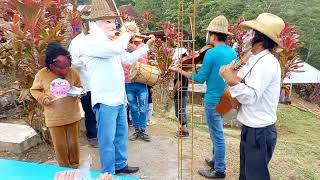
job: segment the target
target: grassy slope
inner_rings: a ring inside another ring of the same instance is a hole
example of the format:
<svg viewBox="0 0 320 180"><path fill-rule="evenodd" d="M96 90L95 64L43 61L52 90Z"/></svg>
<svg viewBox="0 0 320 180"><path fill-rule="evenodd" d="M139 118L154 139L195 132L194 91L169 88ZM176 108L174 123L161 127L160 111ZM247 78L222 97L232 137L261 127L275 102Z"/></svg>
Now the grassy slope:
<svg viewBox="0 0 320 180"><path fill-rule="evenodd" d="M308 112L304 112L292 106L288 106L280 105L278 111L278 120L277 124L278 128L278 141L276 149L273 160L271 164L271 171L273 175L274 173L276 179L320 179L320 117Z"/></svg>
<svg viewBox="0 0 320 180"><path fill-rule="evenodd" d="M278 130L278 140L273 158L270 164L270 168L272 179L299 179L313 180L320 179L320 117L308 112L304 112L292 106L279 105L277 126ZM226 128L225 133L226 136L232 138L240 139L239 134L234 130ZM195 128L202 131L207 131L207 125L195 124ZM226 155L230 155L234 153L238 153L237 147L231 147L227 149L229 150ZM238 164L234 167L230 167L234 171L238 171ZM171 121L175 121L175 119L167 118Z"/></svg>

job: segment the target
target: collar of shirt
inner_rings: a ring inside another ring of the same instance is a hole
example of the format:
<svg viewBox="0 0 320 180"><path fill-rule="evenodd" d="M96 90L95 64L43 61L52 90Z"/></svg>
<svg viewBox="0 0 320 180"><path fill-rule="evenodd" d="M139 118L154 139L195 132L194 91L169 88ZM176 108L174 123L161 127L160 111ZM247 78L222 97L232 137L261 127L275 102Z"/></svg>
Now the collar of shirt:
<svg viewBox="0 0 320 180"><path fill-rule="evenodd" d="M264 50L255 55L252 55L248 61L248 65L251 67L254 63L262 57L265 56L265 55L270 53L271 52L267 49Z"/></svg>
<svg viewBox="0 0 320 180"><path fill-rule="evenodd" d="M265 56L265 55L270 53L271 52L267 49L265 50L264 50L255 55L252 55L244 66L241 68L240 69L238 73L238 76L242 78L244 77L256 62L258 60L262 57Z"/></svg>

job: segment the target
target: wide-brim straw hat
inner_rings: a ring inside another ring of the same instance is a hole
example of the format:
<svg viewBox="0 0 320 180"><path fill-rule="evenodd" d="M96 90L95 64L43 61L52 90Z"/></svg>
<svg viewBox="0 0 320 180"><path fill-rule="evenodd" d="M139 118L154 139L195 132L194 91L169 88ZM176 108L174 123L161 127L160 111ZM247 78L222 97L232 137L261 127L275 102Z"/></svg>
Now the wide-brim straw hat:
<svg viewBox="0 0 320 180"><path fill-rule="evenodd" d="M113 11L110 7L107 1L105 0L92 0L91 10L91 14L88 16L88 20L93 21L101 20L106 19L114 19L119 17L121 16L116 13L118 12Z"/></svg>
<svg viewBox="0 0 320 180"><path fill-rule="evenodd" d="M207 31L211 32L215 32L229 35L234 35L228 31L229 25L228 21L225 16L221 15L217 17L212 20L208 26L206 30Z"/></svg>
<svg viewBox="0 0 320 180"><path fill-rule="evenodd" d="M128 21L130 22L125 22L124 25L126 29L126 31L135 35L132 39L134 41L138 41L140 42L144 40L144 38L139 36L141 34L139 30L139 28L135 21Z"/></svg>
<svg viewBox="0 0 320 180"><path fill-rule="evenodd" d="M255 20L245 21L240 24L240 26L246 29L253 29L262 33L274 41L278 46L283 47L283 44L280 35L281 31L284 29L285 25L284 21L279 17L273 14L269 13L261 13Z"/></svg>

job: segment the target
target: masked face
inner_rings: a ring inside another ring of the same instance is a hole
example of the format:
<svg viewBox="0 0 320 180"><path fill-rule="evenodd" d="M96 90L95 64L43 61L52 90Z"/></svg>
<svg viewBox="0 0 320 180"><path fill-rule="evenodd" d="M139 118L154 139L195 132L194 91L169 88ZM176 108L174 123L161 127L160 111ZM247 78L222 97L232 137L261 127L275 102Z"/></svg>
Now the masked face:
<svg viewBox="0 0 320 180"><path fill-rule="evenodd" d="M64 78L67 74L69 70L70 64L71 64L70 59L69 57L63 55L59 55L55 60L54 58L54 62L51 64L50 65L50 70L55 74L59 76Z"/></svg>
<svg viewBox="0 0 320 180"><path fill-rule="evenodd" d="M108 19L104 20L100 20L96 22L99 27L105 32L105 34L109 36L109 35L113 35L115 33L117 26L116 28L116 23L115 19Z"/></svg>
<svg viewBox="0 0 320 180"><path fill-rule="evenodd" d="M252 49L252 45L253 39L255 34L253 30L251 29L252 30L248 30L246 34L244 36L242 40L243 40L242 49L243 52L248 52Z"/></svg>
<svg viewBox="0 0 320 180"><path fill-rule="evenodd" d="M210 44L210 37L209 32L207 32L206 37L206 44Z"/></svg>

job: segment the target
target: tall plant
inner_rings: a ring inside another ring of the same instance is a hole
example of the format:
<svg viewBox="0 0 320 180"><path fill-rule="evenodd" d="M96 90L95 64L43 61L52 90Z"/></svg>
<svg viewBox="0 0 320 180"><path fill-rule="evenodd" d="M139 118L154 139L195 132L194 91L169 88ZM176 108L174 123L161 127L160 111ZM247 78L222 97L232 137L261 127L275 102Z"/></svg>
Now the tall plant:
<svg viewBox="0 0 320 180"><path fill-rule="evenodd" d="M299 41L299 33L291 26L287 23L286 23L284 28L280 35L283 43L284 49L280 52L279 56L279 60L282 70L282 80L286 77L290 77L290 72L300 72L302 71L296 70L302 66L301 63L303 62L298 54L297 50L301 47L301 45Z"/></svg>
<svg viewBox="0 0 320 180"><path fill-rule="evenodd" d="M34 113L38 106L36 104L29 94L29 89L31 86L36 72L44 66L45 48L50 40L55 40L61 42L67 40L71 32L67 30L70 26L69 23L71 19L68 18L72 12L68 11L63 0L6 0L0 5L0 9L3 9L1 17L4 21L6 25L2 28L6 41L0 45L0 68L8 72L12 72L18 84L16 90L20 92L19 101L28 101L28 107L29 117L28 122L31 126L40 131L42 127L37 122L33 122Z"/></svg>

